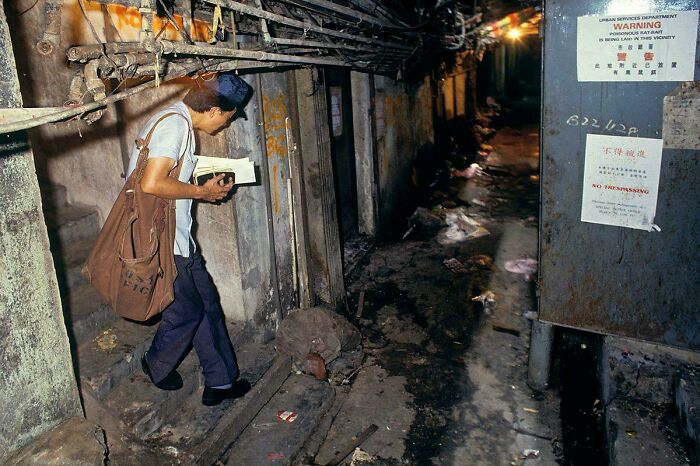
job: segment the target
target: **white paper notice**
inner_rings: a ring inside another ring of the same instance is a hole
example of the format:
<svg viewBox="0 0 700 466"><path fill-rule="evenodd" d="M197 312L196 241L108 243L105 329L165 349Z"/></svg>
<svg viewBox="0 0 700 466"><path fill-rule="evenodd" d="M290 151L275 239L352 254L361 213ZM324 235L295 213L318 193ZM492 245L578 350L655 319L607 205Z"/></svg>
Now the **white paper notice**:
<svg viewBox="0 0 700 466"><path fill-rule="evenodd" d="M624 16L592 16L578 17L577 30L577 73L579 81L693 81L694 75L698 20L698 10L690 11L674 11Z"/></svg>
<svg viewBox="0 0 700 466"><path fill-rule="evenodd" d="M661 139L609 136L588 134L586 141L584 179L581 219L584 222L620 226L651 231L654 227L663 143Z"/></svg>

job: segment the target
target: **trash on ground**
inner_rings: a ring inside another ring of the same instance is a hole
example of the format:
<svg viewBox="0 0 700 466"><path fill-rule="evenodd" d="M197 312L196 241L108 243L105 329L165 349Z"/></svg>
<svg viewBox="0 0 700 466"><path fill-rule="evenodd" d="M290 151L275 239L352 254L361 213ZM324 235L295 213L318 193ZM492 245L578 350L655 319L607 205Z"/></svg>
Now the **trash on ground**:
<svg viewBox="0 0 700 466"><path fill-rule="evenodd" d="M493 257L483 254L479 254L472 256L468 259L468 263L473 266L483 268L490 268L493 263Z"/></svg>
<svg viewBox="0 0 700 466"><path fill-rule="evenodd" d="M530 408L525 407L527 408L523 408L523 410L529 413L538 413L540 412L536 409Z"/></svg>
<svg viewBox="0 0 700 466"><path fill-rule="evenodd" d="M328 466L335 466L341 464L344 460L347 457L358 447L363 443L378 430L378 426L376 424L372 424L357 436L352 438L350 443L345 447L339 449L335 457L330 461L325 464Z"/></svg>
<svg viewBox="0 0 700 466"><path fill-rule="evenodd" d="M294 422L297 418L298 417L298 413L297 412L289 411L279 411L277 415L277 417L280 421L290 423Z"/></svg>
<svg viewBox="0 0 700 466"><path fill-rule="evenodd" d="M420 227L428 230L442 228L445 224L443 220L440 216L428 209L423 207L418 207L410 217L409 222L412 227Z"/></svg>
<svg viewBox="0 0 700 466"><path fill-rule="evenodd" d="M469 179L471 179L478 175L482 170L481 166L476 163L472 163L470 166L462 170L454 169L452 171L452 177L459 177Z"/></svg>
<svg viewBox="0 0 700 466"><path fill-rule="evenodd" d="M437 235L437 241L443 245L449 245L485 236L491 233L475 220L467 215L462 208L456 208L446 214L446 222L449 227L444 229Z"/></svg>
<svg viewBox="0 0 700 466"><path fill-rule="evenodd" d="M485 208L487 207L487 203L482 200L477 198L474 198L469 201L470 204Z"/></svg>
<svg viewBox="0 0 700 466"><path fill-rule="evenodd" d="M357 309L356 314L356 316L358 319L362 317L362 315L364 307L365 296L365 292L364 290L360 292L359 296Z"/></svg>
<svg viewBox="0 0 700 466"><path fill-rule="evenodd" d="M280 461L285 459L285 454L280 452L271 452L267 454L267 459L270 461Z"/></svg>
<svg viewBox="0 0 700 466"><path fill-rule="evenodd" d="M464 266L457 258L453 258L443 260L443 264L445 265L447 269L456 274L463 273L468 273L469 269Z"/></svg>
<svg viewBox="0 0 700 466"><path fill-rule="evenodd" d="M488 312L495 307L496 302L495 300L496 296L492 291L488 290L480 295L473 297L471 300L475 302L481 302L485 311Z"/></svg>
<svg viewBox="0 0 700 466"><path fill-rule="evenodd" d="M364 358L364 351L362 347L359 347L352 351L343 352L340 357L339 357L326 366L329 382L333 385L344 385L349 383L352 378L362 367L362 362Z"/></svg>
<svg viewBox="0 0 700 466"><path fill-rule="evenodd" d="M350 466L357 466L367 464L372 464L377 461L376 457L369 454L358 447L354 451L351 460Z"/></svg>
<svg viewBox="0 0 700 466"><path fill-rule="evenodd" d="M533 320L537 320L538 318L538 313L535 311L526 311L522 314L526 319Z"/></svg>
<svg viewBox="0 0 700 466"><path fill-rule="evenodd" d="M504 265L505 269L510 272L518 274L525 275L526 280L531 280L533 276L537 271L537 267L538 263L536 259L528 258L506 261Z"/></svg>
<svg viewBox="0 0 700 466"><path fill-rule="evenodd" d="M313 374L317 380L325 380L327 377L327 372L325 363L324 359L317 353L311 352L306 357L305 365L305 369L306 373Z"/></svg>
<svg viewBox="0 0 700 466"><path fill-rule="evenodd" d="M97 347L100 351L110 351L114 349L118 346L118 340L117 336L113 333L112 328L104 331L101 335L95 338L95 342Z"/></svg>
<svg viewBox="0 0 700 466"><path fill-rule="evenodd" d="M304 365L309 353L317 353L327 365L339 357L341 353L355 350L361 344L361 336L359 331L340 314L323 307L315 307L296 311L291 313L283 320L277 333L275 345L278 350L293 357L298 362L300 366Z"/></svg>
<svg viewBox="0 0 700 466"><path fill-rule="evenodd" d="M492 329L499 332L504 333L510 334L516 336L520 336L520 331L516 329L497 323L492 324Z"/></svg>
<svg viewBox="0 0 700 466"><path fill-rule="evenodd" d="M524 449L522 453L524 459L533 458L535 458L539 456L540 452L539 450L531 449Z"/></svg>

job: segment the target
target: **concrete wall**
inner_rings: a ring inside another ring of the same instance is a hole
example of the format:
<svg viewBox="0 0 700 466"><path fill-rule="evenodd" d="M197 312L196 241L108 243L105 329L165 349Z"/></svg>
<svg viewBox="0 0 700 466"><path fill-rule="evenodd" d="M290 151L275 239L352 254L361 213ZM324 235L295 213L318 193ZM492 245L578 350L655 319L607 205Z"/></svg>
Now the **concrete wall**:
<svg viewBox="0 0 700 466"><path fill-rule="evenodd" d="M48 241L32 153L24 132L0 137L0 383L0 464L11 453L69 417L82 414L71 360L67 335L63 319L56 277ZM0 2L0 108L16 108L22 105L4 8Z"/></svg>
<svg viewBox="0 0 700 466"><path fill-rule="evenodd" d="M144 92L107 108L102 118L91 126L83 121L65 122L43 126L29 131L35 153L35 162L40 181L67 186L68 202L94 206L104 221L124 182L124 168L135 138L145 122L153 113L182 98L191 83L190 79L181 79ZM207 267L219 291L224 312L230 321L266 320L270 292L269 261L263 253L253 256L260 264L249 269L250 257L241 257L239 245L259 254L268 249L265 214L264 188L260 185L239 189L232 201L219 205L196 203L196 237L207 262ZM19 16L13 8L9 17L21 85L26 107L62 106L68 96L68 85L75 69L66 63L65 51L69 46L96 43L76 0L66 0L63 9L61 44L52 55L42 56L33 48L43 29L43 3ZM254 108L248 120L237 120L226 130L215 136L197 134L197 154L228 157L249 156L260 166L259 128L256 123L262 121L262 114ZM88 16L101 40L137 40L141 21L138 10L117 5L104 5L85 2ZM279 213L284 216L288 207L284 167L276 163ZM243 203L250 216L259 218L257 222L237 222L234 204L243 197L248 198ZM288 256L289 245L280 245L278 249L282 265L291 271ZM248 234L250 240L241 244L238 240L238 227L252 229ZM198 21L192 32L200 38L206 37L206 25ZM170 25L164 36L176 40L179 35ZM283 73L275 73L279 82L285 82ZM289 240L288 228L279 230ZM161 28L157 21L153 29ZM274 92L275 97L285 92ZM287 282L292 280L287 272Z"/></svg>
<svg viewBox="0 0 700 466"><path fill-rule="evenodd" d="M106 217L123 181L121 177L123 171L121 149L117 135L119 128L114 109L110 108L102 119L92 126L80 121L43 126L29 131L34 152L36 167L41 178L68 187L68 201L93 205L99 210L102 220ZM36 52L34 46L43 29L43 2L39 2L37 6L20 16L16 13L20 5L8 7L8 15L23 99L25 107L42 107L63 106L67 99L69 82L75 71L67 65L64 51L69 45L90 42L82 29L83 20L68 21L75 13L71 2L67 2L66 16L62 22L62 41L58 50L50 56L43 56Z"/></svg>
<svg viewBox="0 0 700 466"><path fill-rule="evenodd" d="M379 176L379 224L386 229L389 225L402 225L401 220L416 206L411 205L411 167L419 152L424 151L434 143L433 135L432 94L430 82L427 77L418 84L408 87L403 83L381 76L375 76L376 129Z"/></svg>

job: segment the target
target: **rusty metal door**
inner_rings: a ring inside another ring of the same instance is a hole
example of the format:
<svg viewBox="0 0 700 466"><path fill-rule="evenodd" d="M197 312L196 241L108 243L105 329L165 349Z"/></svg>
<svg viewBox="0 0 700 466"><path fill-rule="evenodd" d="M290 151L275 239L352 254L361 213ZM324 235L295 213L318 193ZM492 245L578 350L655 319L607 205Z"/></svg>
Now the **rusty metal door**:
<svg viewBox="0 0 700 466"><path fill-rule="evenodd" d="M667 140L669 132L663 133L664 99L682 84L678 81L624 80L580 80L577 71L577 34L578 18L592 15L641 14L638 29L649 15L672 11L700 10L699 0L626 2L621 0L591 1L547 0L545 10L542 128L540 258L540 320L559 325L658 342L700 351L700 192L700 153L697 149L698 134L691 135L686 147L679 149L663 148L653 231L581 221L587 134ZM609 60L605 57L606 49L602 44L598 58L592 55L588 64L596 70L620 67L618 60L627 59L627 35L620 35L619 53ZM688 81L699 80L698 47L695 47L694 63L690 63ZM698 37L696 24L694 38L684 44L692 61L692 50ZM650 48L643 57L654 57ZM700 114L691 112L696 124ZM654 18L649 27L657 26Z"/></svg>

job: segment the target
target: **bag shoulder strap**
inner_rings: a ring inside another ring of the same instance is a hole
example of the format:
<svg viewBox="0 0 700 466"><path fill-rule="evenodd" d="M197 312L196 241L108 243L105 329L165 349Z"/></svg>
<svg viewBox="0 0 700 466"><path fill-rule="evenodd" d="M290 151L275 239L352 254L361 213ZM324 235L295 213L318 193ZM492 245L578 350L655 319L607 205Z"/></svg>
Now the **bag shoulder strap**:
<svg viewBox="0 0 700 466"><path fill-rule="evenodd" d="M188 128L187 139L186 144L189 144L190 134L191 128L189 122L185 116L177 112L170 112L160 117L152 126L144 139L136 139L136 146L139 150L139 157L137 161L135 171L136 173L135 182L139 181L142 178L149 149L148 148L152 137L157 125L167 118L173 115L177 115L186 120ZM183 157L180 157L176 166L170 171L170 176L178 178L183 162Z"/></svg>

